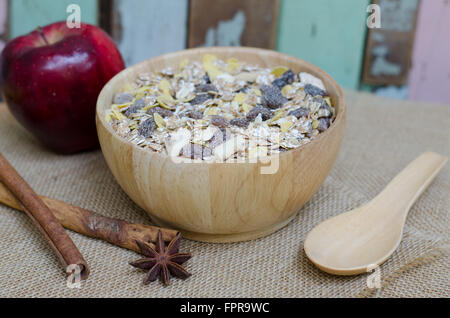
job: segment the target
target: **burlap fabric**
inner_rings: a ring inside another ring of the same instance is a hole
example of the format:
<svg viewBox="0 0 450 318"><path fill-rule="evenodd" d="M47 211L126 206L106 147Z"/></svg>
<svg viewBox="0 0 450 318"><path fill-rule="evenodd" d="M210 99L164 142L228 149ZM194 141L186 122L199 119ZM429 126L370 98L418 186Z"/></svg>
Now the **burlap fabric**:
<svg viewBox="0 0 450 318"><path fill-rule="evenodd" d="M68 231L91 267L91 277L78 289L66 288L65 274L52 251L31 222L23 213L0 205L0 297L281 297L326 297L375 296L404 297L449 296L449 272L448 255L450 195L450 163L445 167L411 210L408 217L402 242L398 249L380 269L382 289L369 289L366 282L369 274L352 277L335 277L319 271L307 259L303 250L304 238L313 226L332 216L359 206L373 197L402 169L423 151L430 150L450 156L450 106L406 102L379 98L366 94L346 92L348 108L348 123L343 145L335 165L322 187L302 209L294 221L281 230L267 237L249 242L230 244L210 244L187 241L182 242L182 250L191 251L195 257L185 265L194 276L185 281L173 279L167 289L157 282L147 286L141 284L145 273L131 267L127 262L140 258L138 254ZM0 150L38 193L96 211L105 215L124 219L137 223L149 223L149 218L120 189L107 167L100 151L70 156L59 156L44 150L1 106L0 117Z"/></svg>

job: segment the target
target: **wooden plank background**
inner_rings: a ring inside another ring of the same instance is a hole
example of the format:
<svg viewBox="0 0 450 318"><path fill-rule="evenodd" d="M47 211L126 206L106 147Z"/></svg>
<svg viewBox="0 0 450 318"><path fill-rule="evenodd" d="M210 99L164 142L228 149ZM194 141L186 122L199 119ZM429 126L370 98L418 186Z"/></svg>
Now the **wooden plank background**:
<svg viewBox="0 0 450 318"><path fill-rule="evenodd" d="M409 92L408 99L422 101L431 101L450 104L450 38L449 34L450 28L450 1L446 0L436 0L432 1L422 1L418 19L416 38L413 53L413 66L410 73L409 80Z"/></svg>
<svg viewBox="0 0 450 318"><path fill-rule="evenodd" d="M412 46L414 41L416 18L419 4L419 0L374 0L373 3L380 5L381 11L381 28L369 29L367 37L362 79L364 83L374 84L393 85L401 85L406 83L411 63Z"/></svg>
<svg viewBox="0 0 450 318"><path fill-rule="evenodd" d="M116 41L127 65L131 65L149 58L170 52L184 49L186 45L188 5L188 0L135 0L131 1L119 0L115 0L113 6L113 10L111 26L111 32L113 37Z"/></svg>
<svg viewBox="0 0 450 318"><path fill-rule="evenodd" d="M281 5L278 43L277 48L281 52L296 56L314 64L328 72L341 85L348 88L357 89L360 80L361 66L366 29L366 23L368 0L347 0L343 1L327 0L304 1L294 0L283 0Z"/></svg>
<svg viewBox="0 0 450 318"><path fill-rule="evenodd" d="M277 30L279 6L279 0L210 0L190 0L188 47L209 46L248 46L273 49L275 46Z"/></svg>
<svg viewBox="0 0 450 318"><path fill-rule="evenodd" d="M78 4L81 9L81 21L92 24L97 24L98 8L97 1L93 0L13 0L9 2L11 6L10 29L11 37L16 37L27 33L33 30L38 26L43 26L53 22L66 20L68 15L65 10L69 4Z"/></svg>
<svg viewBox="0 0 450 318"><path fill-rule="evenodd" d="M8 36L8 30L9 26L8 19L8 1L6 0L0 0L0 52L1 52L7 40Z"/></svg>

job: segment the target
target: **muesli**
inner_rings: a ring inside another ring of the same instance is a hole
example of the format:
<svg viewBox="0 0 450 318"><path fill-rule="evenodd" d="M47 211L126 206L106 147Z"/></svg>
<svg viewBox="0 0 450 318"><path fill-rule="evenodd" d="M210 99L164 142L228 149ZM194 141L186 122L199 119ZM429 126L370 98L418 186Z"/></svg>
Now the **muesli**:
<svg viewBox="0 0 450 318"><path fill-rule="evenodd" d="M202 62L185 60L175 67L169 67L160 71L140 74L134 83L130 83L114 96L112 105L106 116L107 121L118 135L143 148L171 156L194 160L227 162L239 159L251 159L267 156L302 146L329 128L335 118L335 109L322 81L311 74L304 72L296 73L283 66L265 68L239 61L233 58L222 60L213 55L208 54L203 56Z"/></svg>

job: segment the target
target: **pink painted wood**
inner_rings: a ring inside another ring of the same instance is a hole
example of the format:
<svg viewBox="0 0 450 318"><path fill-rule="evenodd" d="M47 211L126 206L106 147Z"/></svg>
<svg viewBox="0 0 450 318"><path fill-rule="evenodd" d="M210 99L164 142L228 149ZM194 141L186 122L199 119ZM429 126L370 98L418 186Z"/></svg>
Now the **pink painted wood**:
<svg viewBox="0 0 450 318"><path fill-rule="evenodd" d="M409 77L408 99L412 100L438 102L450 105L450 39L448 33L450 29L450 2L446 0L436 0L434 1L421 1L419 13L412 59L412 67Z"/></svg>

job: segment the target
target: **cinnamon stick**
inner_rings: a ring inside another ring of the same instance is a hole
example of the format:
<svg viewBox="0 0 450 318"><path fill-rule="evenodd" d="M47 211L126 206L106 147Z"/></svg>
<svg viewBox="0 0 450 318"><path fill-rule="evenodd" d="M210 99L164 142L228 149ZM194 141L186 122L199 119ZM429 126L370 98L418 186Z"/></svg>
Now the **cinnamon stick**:
<svg viewBox="0 0 450 318"><path fill-rule="evenodd" d="M57 200L41 196L42 201L49 207L58 221L66 228L92 238L101 239L117 246L132 250L140 253L141 251L137 245L136 240L147 242L151 245L157 240L158 230L161 230L164 241L169 242L176 237L178 231L151 226L136 224L131 224L119 219L109 218L88 210ZM0 183L0 203L4 204L12 208L23 211L23 207L5 186Z"/></svg>
<svg viewBox="0 0 450 318"><path fill-rule="evenodd" d="M4 156L0 153L0 180L11 192L19 202L24 211L30 218L47 240L53 249L63 266L65 271L70 264L78 265L80 269L80 275L83 280L87 278L90 272L88 265L72 240L50 210L46 205L33 190L9 163Z"/></svg>

